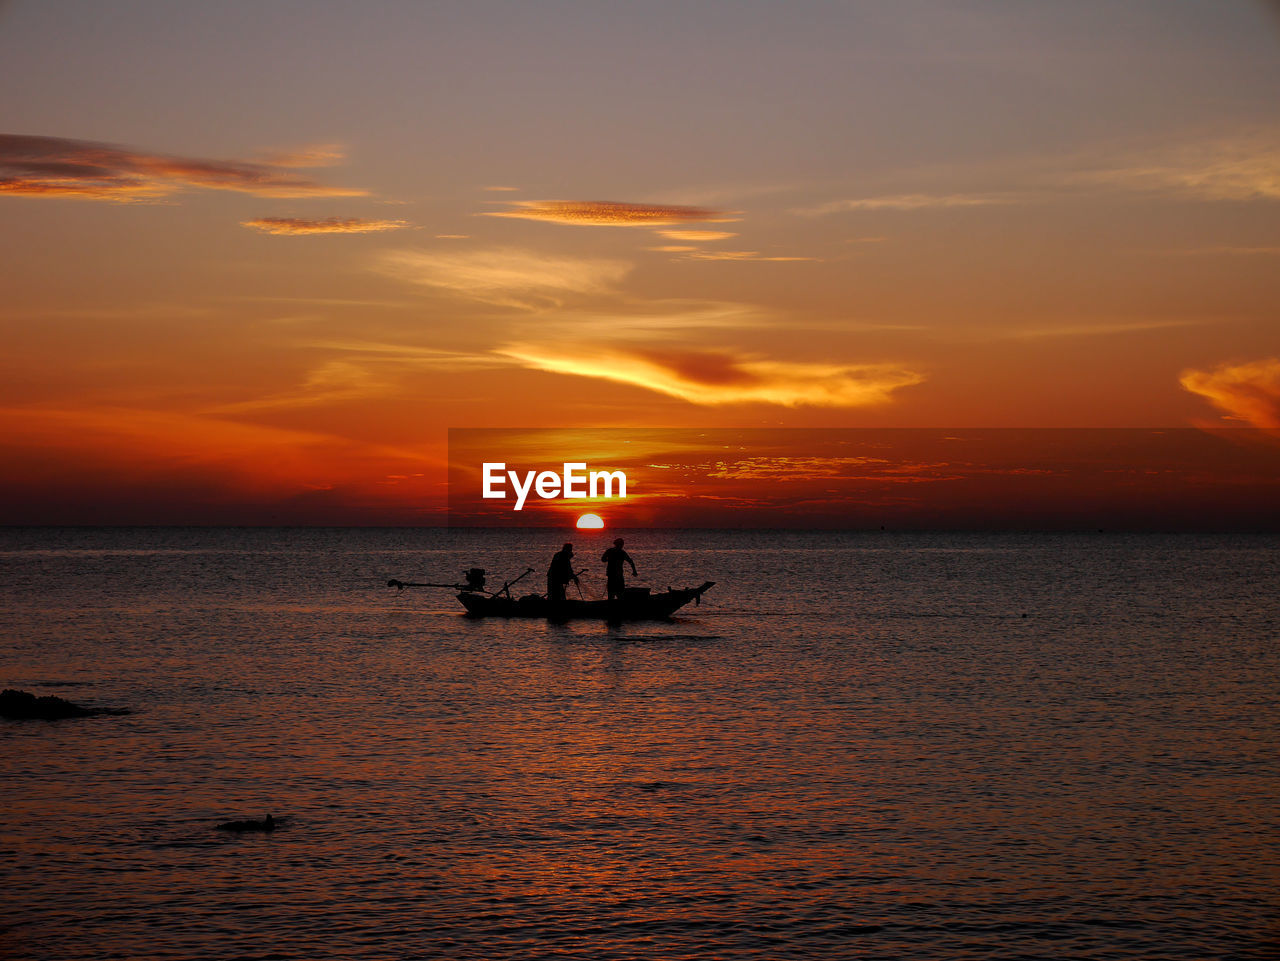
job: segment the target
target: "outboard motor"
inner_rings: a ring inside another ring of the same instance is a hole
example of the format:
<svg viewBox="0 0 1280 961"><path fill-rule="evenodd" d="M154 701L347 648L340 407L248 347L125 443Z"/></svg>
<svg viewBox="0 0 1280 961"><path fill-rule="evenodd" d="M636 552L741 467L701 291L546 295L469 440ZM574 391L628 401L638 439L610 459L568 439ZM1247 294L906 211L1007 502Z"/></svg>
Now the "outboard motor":
<svg viewBox="0 0 1280 961"><path fill-rule="evenodd" d="M479 568L471 568L463 572L466 582L465 590L473 592L483 592L485 585L485 569Z"/></svg>

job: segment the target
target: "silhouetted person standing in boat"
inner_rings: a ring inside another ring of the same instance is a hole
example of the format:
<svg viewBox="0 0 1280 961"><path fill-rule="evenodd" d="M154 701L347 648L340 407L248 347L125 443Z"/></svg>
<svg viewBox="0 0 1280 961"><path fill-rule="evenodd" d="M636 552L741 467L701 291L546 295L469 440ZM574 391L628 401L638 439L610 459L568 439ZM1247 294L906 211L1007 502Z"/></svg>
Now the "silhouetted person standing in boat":
<svg viewBox="0 0 1280 961"><path fill-rule="evenodd" d="M565 543L561 550L554 555L547 574L548 596L549 602L553 604L563 603L566 598L566 585L571 581L578 584L578 579L574 573L572 564L573 548L571 543Z"/></svg>
<svg viewBox="0 0 1280 961"><path fill-rule="evenodd" d="M631 565L633 576L637 576L636 568L631 557L623 548L624 540L620 538L614 540L614 546L603 553L602 561L606 563L607 585L608 600L623 599L625 588L625 584L623 566L624 562Z"/></svg>

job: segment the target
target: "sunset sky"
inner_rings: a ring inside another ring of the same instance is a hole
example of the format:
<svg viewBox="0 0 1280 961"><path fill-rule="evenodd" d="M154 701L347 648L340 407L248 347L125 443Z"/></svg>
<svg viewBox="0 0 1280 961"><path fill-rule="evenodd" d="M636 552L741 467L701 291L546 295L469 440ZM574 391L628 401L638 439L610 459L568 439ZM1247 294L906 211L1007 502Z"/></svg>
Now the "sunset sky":
<svg viewBox="0 0 1280 961"><path fill-rule="evenodd" d="M437 523L444 519L448 428L575 427L835 428L1280 427L1280 12L1260 0L753 2L177 3L0 1L0 221L3 239L0 523Z"/></svg>

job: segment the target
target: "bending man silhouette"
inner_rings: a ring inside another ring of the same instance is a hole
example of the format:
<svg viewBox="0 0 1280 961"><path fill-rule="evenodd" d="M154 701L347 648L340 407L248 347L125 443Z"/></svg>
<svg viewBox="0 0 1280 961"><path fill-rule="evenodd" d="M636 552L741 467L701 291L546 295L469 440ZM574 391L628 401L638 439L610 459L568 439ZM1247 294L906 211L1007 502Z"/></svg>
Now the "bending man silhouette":
<svg viewBox="0 0 1280 961"><path fill-rule="evenodd" d="M603 553L602 561L606 563L607 585L607 594L610 601L624 597L625 585L623 566L624 562L631 565L633 576L638 576L634 562L630 556L623 548L624 540L619 538L614 540L614 546Z"/></svg>
<svg viewBox="0 0 1280 961"><path fill-rule="evenodd" d="M566 598L566 585L571 581L578 584L578 579L574 573L572 565L573 548L571 543L565 543L560 551L553 556L547 575L548 599L552 604L563 603Z"/></svg>

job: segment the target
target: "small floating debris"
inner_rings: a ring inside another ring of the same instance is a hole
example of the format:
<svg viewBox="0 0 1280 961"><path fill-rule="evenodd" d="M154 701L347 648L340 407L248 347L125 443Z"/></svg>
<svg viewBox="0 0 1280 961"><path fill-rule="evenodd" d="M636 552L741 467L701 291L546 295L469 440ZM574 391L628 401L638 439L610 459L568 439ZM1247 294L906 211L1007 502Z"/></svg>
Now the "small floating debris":
<svg viewBox="0 0 1280 961"><path fill-rule="evenodd" d="M217 830L236 833L255 832L270 832L275 830L279 824L270 813L262 820L246 819L225 822L217 825Z"/></svg>
<svg viewBox="0 0 1280 961"><path fill-rule="evenodd" d="M124 709L87 708L75 703L53 695L37 696L25 691L6 689L0 692L0 716L14 720L52 720L103 715L116 715L129 713Z"/></svg>
<svg viewBox="0 0 1280 961"><path fill-rule="evenodd" d="M714 641L723 639L723 635L713 634L691 634L683 633L661 634L641 634L619 633L612 638L619 643L659 642L691 642Z"/></svg>

